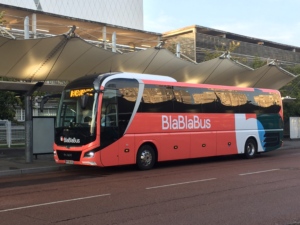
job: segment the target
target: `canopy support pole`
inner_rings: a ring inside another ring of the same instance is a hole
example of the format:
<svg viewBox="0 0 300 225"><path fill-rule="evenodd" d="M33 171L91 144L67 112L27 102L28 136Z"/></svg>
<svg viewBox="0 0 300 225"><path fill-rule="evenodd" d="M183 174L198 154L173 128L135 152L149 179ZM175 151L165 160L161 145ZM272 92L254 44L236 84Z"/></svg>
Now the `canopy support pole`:
<svg viewBox="0 0 300 225"><path fill-rule="evenodd" d="M36 39L37 37L37 31L36 33L37 23L36 15L34 12L32 15L32 28L33 38Z"/></svg>
<svg viewBox="0 0 300 225"><path fill-rule="evenodd" d="M180 43L177 43L176 48L176 55L179 59L180 57Z"/></svg>
<svg viewBox="0 0 300 225"><path fill-rule="evenodd" d="M106 51L107 49L107 45L106 30L106 26L104 26L102 30L103 47Z"/></svg>
<svg viewBox="0 0 300 225"><path fill-rule="evenodd" d="M27 15L24 20L24 39L29 39L29 18Z"/></svg>
<svg viewBox="0 0 300 225"><path fill-rule="evenodd" d="M112 52L116 52L117 48L116 50L116 38L117 40L116 36L116 32L113 32L112 37Z"/></svg>
<svg viewBox="0 0 300 225"><path fill-rule="evenodd" d="M32 100L31 102L33 92L43 85L45 83L43 82L37 82L25 95L25 162L28 163L32 163L33 161L33 132L32 113Z"/></svg>

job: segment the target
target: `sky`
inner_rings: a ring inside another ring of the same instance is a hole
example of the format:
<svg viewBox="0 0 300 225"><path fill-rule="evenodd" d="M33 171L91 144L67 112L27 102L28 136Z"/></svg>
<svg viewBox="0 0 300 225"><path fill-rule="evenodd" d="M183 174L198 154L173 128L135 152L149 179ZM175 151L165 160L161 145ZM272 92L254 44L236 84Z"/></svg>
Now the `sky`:
<svg viewBox="0 0 300 225"><path fill-rule="evenodd" d="M193 25L197 25L234 33L284 44L300 47L300 0L211 0L143 0L144 8L144 30L161 33Z"/></svg>

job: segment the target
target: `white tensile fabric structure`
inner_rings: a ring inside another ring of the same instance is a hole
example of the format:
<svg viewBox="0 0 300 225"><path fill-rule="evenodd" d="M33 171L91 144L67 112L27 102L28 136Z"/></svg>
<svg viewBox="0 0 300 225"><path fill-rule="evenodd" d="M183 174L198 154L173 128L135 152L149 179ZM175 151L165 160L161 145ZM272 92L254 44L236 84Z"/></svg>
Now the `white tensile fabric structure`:
<svg viewBox="0 0 300 225"><path fill-rule="evenodd" d="M264 88L279 89L296 77L274 63L269 64L254 70L246 66L231 59L226 55L204 62L197 64L188 62L177 57L165 49L157 49L153 48L136 52L121 54L105 50L89 43L74 35L60 35L55 37L21 40L16 40L0 37L0 77L5 77L18 79L32 82L56 80L61 81L71 81L86 74L112 72L118 71L151 74L156 74L170 76L179 81L194 83L200 83L224 85L258 88ZM14 89L13 85L4 82L0 82L0 90L7 90L8 87Z"/></svg>

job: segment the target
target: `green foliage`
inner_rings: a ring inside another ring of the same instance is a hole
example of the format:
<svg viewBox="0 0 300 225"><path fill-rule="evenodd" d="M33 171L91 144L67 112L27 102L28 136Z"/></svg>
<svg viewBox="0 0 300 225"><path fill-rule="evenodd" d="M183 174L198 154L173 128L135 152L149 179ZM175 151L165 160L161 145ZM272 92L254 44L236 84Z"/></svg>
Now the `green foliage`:
<svg viewBox="0 0 300 225"><path fill-rule="evenodd" d="M300 75L300 64L297 65L292 67L291 66L286 68L286 70L296 75Z"/></svg>
<svg viewBox="0 0 300 225"><path fill-rule="evenodd" d="M256 56L253 61L251 65L252 68L255 69L259 68L267 64L267 61L265 61L260 58Z"/></svg>
<svg viewBox="0 0 300 225"><path fill-rule="evenodd" d="M222 53L226 51L225 47L223 46L220 48L215 47L215 51L206 50L204 53L205 57L204 55L204 61L206 61L214 59L221 56Z"/></svg>
<svg viewBox="0 0 300 225"><path fill-rule="evenodd" d="M7 21L3 20L3 18L5 13L6 12L2 11L0 13L0 25L1 25L5 22Z"/></svg>
<svg viewBox="0 0 300 225"><path fill-rule="evenodd" d="M300 65L295 65L297 66L291 67L286 68L286 70L296 75L298 75L298 77L293 80L280 89L281 94L282 96L286 96L295 97L300 94Z"/></svg>
<svg viewBox="0 0 300 225"><path fill-rule="evenodd" d="M293 98L297 99L293 101L288 103L284 103L284 120L287 121L289 120L289 117L300 117L300 76L299 76L280 89L281 95L284 97L288 96ZM285 68L288 70L288 71L296 75L300 75L300 65L295 65L297 66Z"/></svg>
<svg viewBox="0 0 300 225"><path fill-rule="evenodd" d="M16 111L15 112L15 107L20 104L20 99L16 98L14 92L6 91L0 91L0 119L3 120L8 119L6 120L14 121L14 119Z"/></svg>

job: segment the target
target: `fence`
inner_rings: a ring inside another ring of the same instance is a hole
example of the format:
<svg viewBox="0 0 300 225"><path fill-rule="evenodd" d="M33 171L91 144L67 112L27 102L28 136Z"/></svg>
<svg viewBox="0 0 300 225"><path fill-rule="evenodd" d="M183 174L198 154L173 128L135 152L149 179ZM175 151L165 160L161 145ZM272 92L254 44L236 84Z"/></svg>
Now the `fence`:
<svg viewBox="0 0 300 225"><path fill-rule="evenodd" d="M24 123L16 123L6 120L0 120L0 146L6 146L10 148L13 145L25 145L25 128Z"/></svg>
<svg viewBox="0 0 300 225"><path fill-rule="evenodd" d="M25 145L25 110L21 108L17 108L15 118L18 122L13 122L6 120L0 120L0 147L6 147L10 148L12 146L21 145ZM32 112L33 117L34 116L51 117L51 118L56 116L57 106L57 102L53 101L53 102L50 101L49 105L48 103L48 108L45 108L43 112L40 112L39 107L34 108Z"/></svg>

